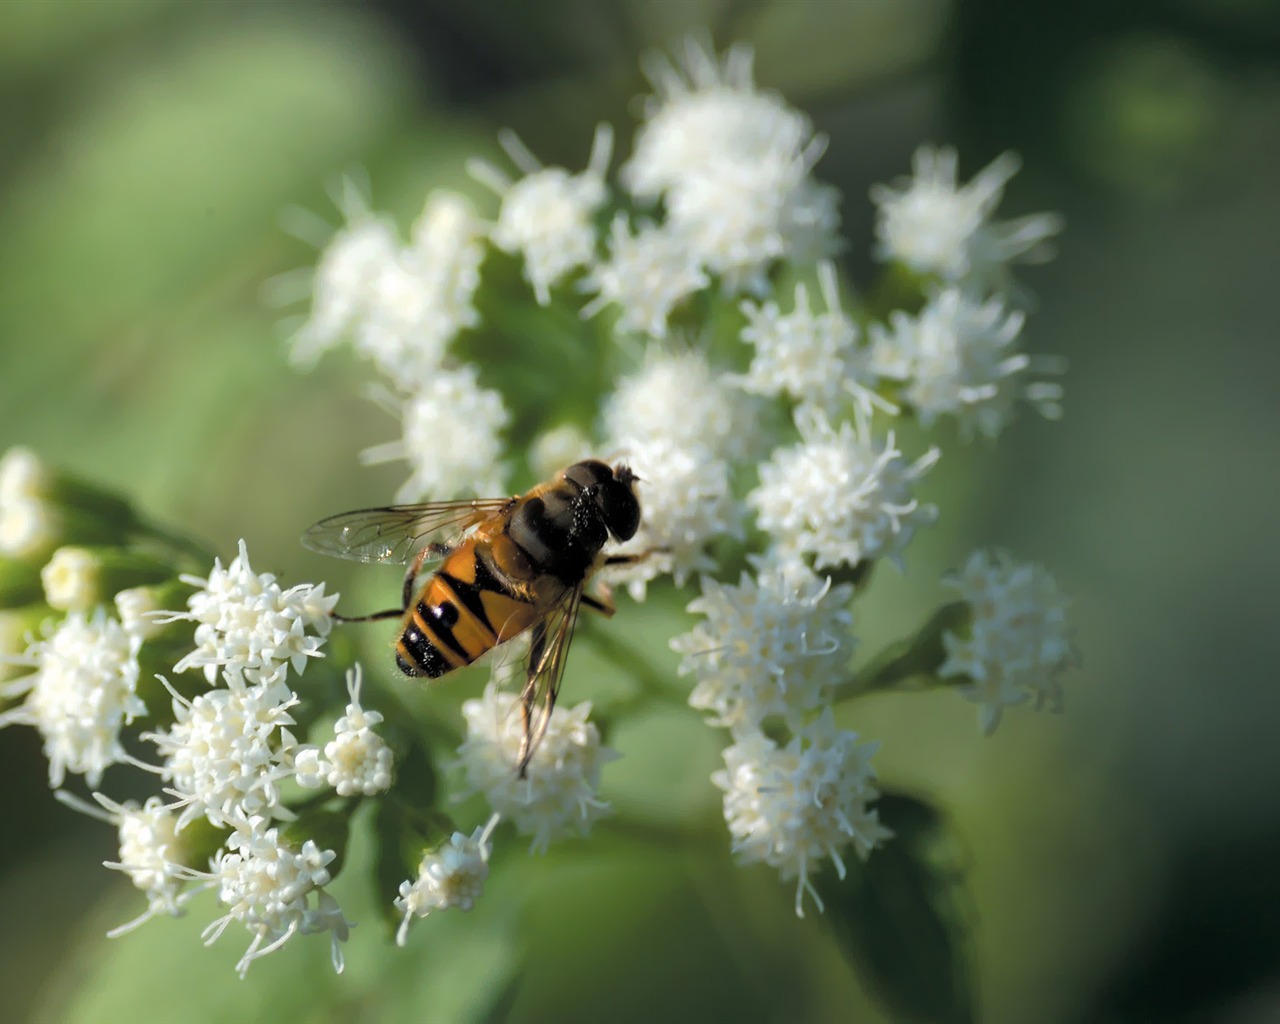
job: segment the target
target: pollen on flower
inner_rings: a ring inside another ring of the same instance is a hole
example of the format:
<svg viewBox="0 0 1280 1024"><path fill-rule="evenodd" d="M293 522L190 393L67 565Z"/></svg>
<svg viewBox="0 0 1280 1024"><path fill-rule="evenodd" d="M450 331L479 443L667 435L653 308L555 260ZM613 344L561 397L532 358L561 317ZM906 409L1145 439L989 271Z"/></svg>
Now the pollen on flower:
<svg viewBox="0 0 1280 1024"><path fill-rule="evenodd" d="M706 548L714 540L723 536L741 536L742 525L737 502L733 499L728 462L701 445L686 447L662 438L658 440L618 440L614 445L638 476L637 491L643 511L640 527L632 539L612 550L611 554L644 556L632 564L612 567L604 571L610 582L625 583L634 600L644 600L648 583L660 575L671 574L679 587L693 574L715 568Z"/></svg>
<svg viewBox="0 0 1280 1024"><path fill-rule="evenodd" d="M403 438L366 449L361 455L362 463L373 464L402 459L410 464L411 474L395 495L398 502L418 501L439 495L494 495L504 492L501 433L511 420L500 393L480 386L476 367L468 365L455 369L442 369L423 382L417 392L399 403ZM449 444L440 443L447 436Z"/></svg>
<svg viewBox="0 0 1280 1024"><path fill-rule="evenodd" d="M210 873L191 873L195 876L216 883L220 901L229 911L206 928L202 935L207 946L216 941L232 921L240 921L254 936L236 969L243 978L252 962L282 947L293 935L326 932L331 934L331 956L336 973L343 972L341 942L346 940L352 923L346 920L334 898L323 889L331 879L329 868L336 856L336 851L321 849L313 839L296 846L281 839L278 828L266 828L267 822L259 817L238 820L224 850L212 861Z"/></svg>
<svg viewBox="0 0 1280 1024"><path fill-rule="evenodd" d="M49 783L55 789L61 786L68 772L84 775L91 788L99 785L104 768L128 759L120 740L121 729L148 711L137 693L139 640L129 635L120 623L99 607L90 617L79 611L72 612L40 640L33 640L21 661L35 671L0 687L3 696L26 696L22 704L0 715L0 728L13 724L34 725L44 741L44 752L49 764Z"/></svg>
<svg viewBox="0 0 1280 1024"><path fill-rule="evenodd" d="M495 191L503 201L490 237L493 243L505 252L524 256L526 276L540 305L550 304L550 290L572 271L593 261L597 237L592 217L608 196L604 178L612 152L613 138L611 127L603 124L597 127L586 171L575 175L559 167L544 168L511 131L499 134L500 143L524 176L515 181L487 161L472 161L468 168L472 176Z"/></svg>
<svg viewBox="0 0 1280 1024"><path fill-rule="evenodd" d="M1069 601L1051 574L1039 564L1016 562L1006 551L975 550L961 570L945 580L971 608L972 622L968 633L945 632L942 640L948 657L939 670L939 677L968 679L959 692L980 705L979 720L983 733L990 734L998 725L1004 708L1030 700L1036 709L1060 710L1062 697L1058 676L1075 662L1067 613Z"/></svg>
<svg viewBox="0 0 1280 1024"><path fill-rule="evenodd" d="M404 916L395 936L398 946L405 946L409 926L414 918L424 918L433 911L454 908L468 912L480 896L489 873L488 860L491 852L490 837L500 818L496 813L486 825L477 828L469 836L456 831L447 842L424 852L416 879L402 881L394 905Z"/></svg>
<svg viewBox="0 0 1280 1024"><path fill-rule="evenodd" d="M467 725L467 737L458 749L458 762L464 773L467 793L482 793L493 811L513 824L520 834L532 836L531 850L544 852L553 841L569 834L587 835L593 822L610 811L608 804L597 797L602 766L620 756L616 751L602 745L597 728L588 719L592 705L586 701L570 709L557 704L529 767L527 778L520 778L515 770L524 732L517 710L518 696L503 692L490 684L481 699L465 701L462 709Z"/></svg>
<svg viewBox="0 0 1280 1024"><path fill-rule="evenodd" d="M1015 153L1002 154L964 186L957 185L957 157L954 148L921 146L913 156L913 177L901 179L894 186L876 185L869 191L877 210L875 255L880 259L900 262L919 273L935 275L947 282L963 283L973 289L1006 288L1009 282L1008 265L1013 262L1037 263L1053 257L1049 240L1063 228L1059 215L1041 213L1006 222L990 220L1006 185L1020 167Z"/></svg>
<svg viewBox="0 0 1280 1024"><path fill-rule="evenodd" d="M854 591L850 584L835 586L800 563L762 563L754 577L744 571L737 586L702 577L702 594L688 605L688 610L705 618L693 630L670 641L673 649L684 655L679 673L694 675L698 681L688 700L692 707L712 713L711 723L738 731L758 728L766 717L777 715L794 724L803 720L805 713L824 705L850 659L855 646L849 602Z"/></svg>
<svg viewBox="0 0 1280 1024"><path fill-rule="evenodd" d="M954 415L966 437L976 432L990 438L996 437L1013 416L1015 399L1024 398L1048 419L1061 416L1062 387L1058 384L1027 379L1032 373L1061 371L1059 361L1018 352L1014 347L1024 321L1022 312L1009 310L999 296L982 302L955 288L948 288L933 296L915 317L899 311L891 314L892 331L880 325L872 325L873 366L881 376L902 382L902 396L917 412L923 425L930 426L940 415Z"/></svg>
<svg viewBox="0 0 1280 1024"><path fill-rule="evenodd" d="M901 553L917 527L936 519L936 507L919 503L912 495L914 483L939 457L936 448L910 464L896 446L892 431L883 439L872 439L864 419L857 428L847 421L836 431L818 409L802 407L795 416L802 443L778 449L760 468L760 485L747 496L747 501L757 512L759 526L771 535L781 554L792 557L813 556L816 569L857 565L860 561L886 557L901 564Z"/></svg>
<svg viewBox="0 0 1280 1024"><path fill-rule="evenodd" d="M220 671L241 676L250 683L275 683L284 681L290 666L296 674L303 671L309 658L322 656L321 650L332 625L332 610L339 596L324 594L325 585L300 584L285 591L270 573L255 574L249 563L245 541L239 541L239 555L224 569L218 559L207 578L182 575L181 580L199 589L188 599L188 612L170 612L163 621L187 620L195 622L195 648L175 665L176 672L199 668L211 685Z"/></svg>
<svg viewBox="0 0 1280 1024"><path fill-rule="evenodd" d="M858 742L857 733L837 728L829 709L782 748L760 732L746 732L724 752L725 769L712 774L712 782L723 791L724 813L733 842L732 848L742 864L762 862L779 869L782 881L797 879L795 906L797 916L803 917L803 896L810 894L821 912L824 905L810 878L822 859L831 858L841 879L846 877L842 851L851 846L862 859L892 834L879 823L877 812L867 806L878 796L870 761L879 744Z"/></svg>
<svg viewBox="0 0 1280 1024"><path fill-rule="evenodd" d="M644 334L657 339L667 337L670 315L684 300L709 285L709 278L682 238L663 227L649 223L642 224L638 232L633 234L625 214L618 213L612 222L609 239L609 259L593 264L582 282L583 289L597 295L581 309L583 318L592 316L607 305L617 306L620 314L616 330L622 333Z"/></svg>

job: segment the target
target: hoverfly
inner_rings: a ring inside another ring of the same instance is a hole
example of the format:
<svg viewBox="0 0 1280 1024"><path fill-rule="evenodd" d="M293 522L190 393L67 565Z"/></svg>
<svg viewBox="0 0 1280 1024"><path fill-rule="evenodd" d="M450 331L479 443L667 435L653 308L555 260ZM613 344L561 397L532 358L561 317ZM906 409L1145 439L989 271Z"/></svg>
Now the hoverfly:
<svg viewBox="0 0 1280 1024"><path fill-rule="evenodd" d="M358 561L407 563L401 607L357 617L334 616L347 622L403 617L395 648L396 665L408 676L435 679L471 663L496 646L531 630L531 643L520 701L523 734L516 767L523 778L555 705L579 608L584 604L610 616L615 610L610 600L585 593L586 582L601 566L634 562L642 556L604 556L601 551L610 538L624 542L636 535L641 514L634 486L637 478L628 466L587 459L574 464L524 494L505 498L388 506L341 513L319 521L304 532L301 543L314 551ZM429 559L439 563L415 595L415 583Z"/></svg>

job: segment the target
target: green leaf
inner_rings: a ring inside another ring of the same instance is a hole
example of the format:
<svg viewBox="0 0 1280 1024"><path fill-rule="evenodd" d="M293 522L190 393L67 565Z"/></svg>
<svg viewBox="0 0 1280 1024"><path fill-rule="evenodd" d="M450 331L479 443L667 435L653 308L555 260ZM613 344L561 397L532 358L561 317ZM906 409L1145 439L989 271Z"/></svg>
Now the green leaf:
<svg viewBox="0 0 1280 1024"><path fill-rule="evenodd" d="M899 1019L934 1024L966 1024L975 1018L965 929L957 911L959 880L955 866L942 861L947 828L939 811L926 802L903 794L885 793L877 804L882 822L896 834L864 863L851 865L847 879L840 881L830 866L816 884L826 903L825 917L843 954Z"/></svg>

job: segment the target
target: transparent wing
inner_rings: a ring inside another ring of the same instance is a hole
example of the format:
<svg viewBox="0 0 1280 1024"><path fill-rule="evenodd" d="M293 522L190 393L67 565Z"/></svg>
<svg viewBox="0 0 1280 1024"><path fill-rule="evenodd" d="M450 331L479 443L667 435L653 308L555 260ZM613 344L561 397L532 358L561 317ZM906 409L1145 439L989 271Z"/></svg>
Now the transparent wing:
<svg viewBox="0 0 1280 1024"><path fill-rule="evenodd" d="M585 584L578 583L547 617L535 627L527 664L526 684L521 696L521 702L524 730L517 766L519 776L524 777L531 759L544 736L556 704L567 660L567 652L574 633Z"/></svg>
<svg viewBox="0 0 1280 1024"><path fill-rule="evenodd" d="M497 498L389 506L363 509L341 513L323 519L309 527L300 538L303 546L319 553L361 562L389 562L408 563L424 546L450 532L459 535L472 526L497 515L509 507L514 498Z"/></svg>

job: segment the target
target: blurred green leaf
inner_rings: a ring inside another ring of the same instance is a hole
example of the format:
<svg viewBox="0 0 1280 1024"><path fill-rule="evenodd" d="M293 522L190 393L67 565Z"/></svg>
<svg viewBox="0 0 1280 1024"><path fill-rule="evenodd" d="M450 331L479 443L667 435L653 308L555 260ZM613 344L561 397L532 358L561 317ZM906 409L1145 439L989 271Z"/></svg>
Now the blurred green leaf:
<svg viewBox="0 0 1280 1024"><path fill-rule="evenodd" d="M842 951L883 1000L903 1019L934 1024L965 1024L975 1019L966 936L955 905L959 881L954 867L938 863L939 846L944 837L944 820L936 808L921 800L901 794L884 793L877 804L882 822L896 834L864 863L850 865L848 876L842 883L830 865L816 884L826 903L825 916Z"/></svg>

